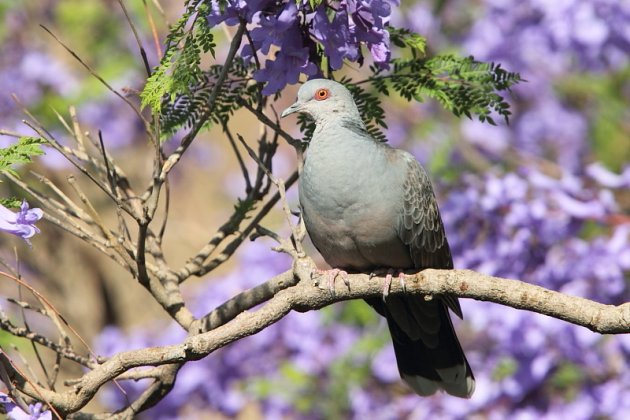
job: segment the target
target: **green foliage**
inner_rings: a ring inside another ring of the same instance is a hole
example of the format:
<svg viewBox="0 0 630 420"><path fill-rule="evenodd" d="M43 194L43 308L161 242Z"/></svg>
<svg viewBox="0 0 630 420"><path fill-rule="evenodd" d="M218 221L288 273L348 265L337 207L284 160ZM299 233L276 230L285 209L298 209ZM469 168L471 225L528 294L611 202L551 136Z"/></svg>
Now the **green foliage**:
<svg viewBox="0 0 630 420"><path fill-rule="evenodd" d="M584 373L580 367L570 362L566 362L561 365L554 374L551 381L552 386L556 388L565 390L580 383L580 382L584 380Z"/></svg>
<svg viewBox="0 0 630 420"><path fill-rule="evenodd" d="M366 90L359 85L350 83L349 79L342 79L342 83L345 83L347 88L352 92L355 102L366 126L368 133L374 138L379 141L385 142L386 138L379 127L387 128L385 121L385 114L380 101L379 96L372 92Z"/></svg>
<svg viewBox="0 0 630 420"><path fill-rule="evenodd" d="M630 161L630 126L628 122L628 101L627 84L630 79L630 66L605 74L597 73L593 74L585 73L570 74L560 80L556 87L569 108L575 109L591 117L591 133L589 137L596 160L600 161L613 171L621 172L626 164Z"/></svg>
<svg viewBox="0 0 630 420"><path fill-rule="evenodd" d="M392 44L402 49L408 49L414 58L417 58L425 56L426 48L426 38L405 28L400 28L388 27L388 31L390 35L390 40Z"/></svg>
<svg viewBox="0 0 630 420"><path fill-rule="evenodd" d="M256 84L247 84L248 76L250 70L240 58L235 58L230 69L228 78L222 85L218 94L213 108L209 110L209 99L212 92L216 87L216 80L223 69L223 65L214 65L206 72L202 72L197 83L188 87L187 92L178 95L173 99L167 95L162 98L161 111L160 117L163 135L172 134L180 128L188 128L200 120L201 116L209 113L209 121L219 124L226 122L233 113L245 103L255 106L259 99L258 95L259 90Z"/></svg>
<svg viewBox="0 0 630 420"><path fill-rule="evenodd" d="M367 383L371 376L371 358L379 352L385 345L389 345L389 335L384 328L379 333L363 334L346 353L338 354L336 359L327 367L328 376L322 385L322 378L305 372L292 363L286 362L280 368L277 377L269 377L249 378L245 387L255 398L267 398L271 396L289 401L296 410L306 415L317 413L319 417L328 419L343 418L348 416L349 402L347 396L358 386ZM320 397L316 399L311 398L316 394ZM365 303L359 301L368 309ZM327 402L322 405L321 401Z"/></svg>
<svg viewBox="0 0 630 420"><path fill-rule="evenodd" d="M179 94L190 94L191 87L200 83L204 77L200 66L202 54L210 52L214 57L214 39L207 22L207 17L210 12L210 4L196 0L187 0L186 5L186 10L181 18L173 25L167 38L167 49L160 63L149 78L141 94L142 106L151 106L155 112L159 113L165 97L170 97L172 101Z"/></svg>
<svg viewBox="0 0 630 420"><path fill-rule="evenodd" d="M11 208L18 209L21 207L22 202L23 201L19 199L14 197L9 197L11 198L0 198L0 205L1 205L7 208Z"/></svg>
<svg viewBox="0 0 630 420"><path fill-rule="evenodd" d="M18 175L11 166L17 164L31 163L33 156L43 155L44 153L41 148L41 144L46 143L41 138L24 136L19 139L18 142L6 148L0 148L0 172L6 172L16 176Z"/></svg>
<svg viewBox="0 0 630 420"><path fill-rule="evenodd" d="M342 323L357 326L368 326L372 327L378 322L380 318L372 308L363 301L359 300L351 300L338 305L334 309L324 308L320 311L324 318L324 323L329 324L333 324Z"/></svg>
<svg viewBox="0 0 630 420"><path fill-rule="evenodd" d="M306 143L311 140L315 127L315 125L312 119L305 114L300 113L297 117L298 126L300 130L303 134L303 139Z"/></svg>
<svg viewBox="0 0 630 420"><path fill-rule="evenodd" d="M575 398L585 379L585 373L581 367L570 362L565 362L558 367L554 373L549 383L553 393L561 392L567 400L572 400Z"/></svg>
<svg viewBox="0 0 630 420"><path fill-rule="evenodd" d="M510 105L500 93L508 91L515 84L522 80L518 73L508 72L498 64L475 61L473 57L460 57L452 55L440 55L429 58L425 57L426 39L406 29L389 28L392 43L402 49L402 53L409 58L392 59L392 72L372 65L373 75L367 79L375 90L369 90L345 77L340 80L352 93L369 134L378 141L387 141L381 129L387 127L380 97L390 96L393 91L409 101L413 100L422 102L427 98L434 98L445 108L457 116L464 115L471 119L473 114L481 121L496 124L491 114L495 112L509 123ZM314 125L306 116L300 115L297 120L306 140L312 136Z"/></svg>
<svg viewBox="0 0 630 420"><path fill-rule="evenodd" d="M470 119L474 113L480 121L496 125L490 114L494 111L509 123L510 106L498 92L509 91L510 87L522 80L518 73L509 72L502 68L500 64L479 62L472 57L460 57L448 54L428 58L392 59L393 73L384 75L380 69L375 69L375 75L370 78L381 92L388 93L389 87L408 100L424 101L426 97L435 99L445 108L457 116L465 115Z"/></svg>
<svg viewBox="0 0 630 420"><path fill-rule="evenodd" d="M311 9L311 10L315 10L318 6L322 4L324 0L309 0L309 5ZM302 2L302 0L295 0L297 6L300 7Z"/></svg>

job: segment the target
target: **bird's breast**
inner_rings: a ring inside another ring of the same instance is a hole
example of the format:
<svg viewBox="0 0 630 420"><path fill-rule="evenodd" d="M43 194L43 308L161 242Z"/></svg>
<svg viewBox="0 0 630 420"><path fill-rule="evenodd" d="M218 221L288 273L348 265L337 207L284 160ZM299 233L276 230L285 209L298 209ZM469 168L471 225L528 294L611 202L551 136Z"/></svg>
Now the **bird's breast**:
<svg viewBox="0 0 630 420"><path fill-rule="evenodd" d="M387 168L381 156L369 156L370 150L364 151L362 156L358 151L346 150L342 147L336 146L333 151L325 152L320 149L310 150L300 177L299 188L300 202L307 230L313 242L324 258L331 266L361 270L393 264L403 267L409 262L408 254L397 234L397 222L399 214L400 195L395 193L396 185L390 186L386 184L395 182L393 175L397 168ZM379 177L386 182L375 182Z"/></svg>

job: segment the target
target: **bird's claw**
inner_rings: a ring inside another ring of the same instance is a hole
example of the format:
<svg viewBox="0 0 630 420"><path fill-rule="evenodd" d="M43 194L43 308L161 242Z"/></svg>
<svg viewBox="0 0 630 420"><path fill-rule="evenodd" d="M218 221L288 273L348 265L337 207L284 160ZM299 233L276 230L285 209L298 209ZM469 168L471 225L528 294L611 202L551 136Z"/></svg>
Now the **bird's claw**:
<svg viewBox="0 0 630 420"><path fill-rule="evenodd" d="M337 277L340 276L342 279L346 287L349 289L350 285L348 277L348 273L346 271L335 268L336 269L324 270L316 269L310 274L312 279L314 273L320 276L325 276L327 280L327 287L324 287L325 290L327 288L331 295L335 296L335 282ZM322 285L317 279L315 282L316 287Z"/></svg>
<svg viewBox="0 0 630 420"><path fill-rule="evenodd" d="M405 273L401 271L400 273L399 271L398 278L399 280L404 293L406 294L407 292L405 277Z"/></svg>
<svg viewBox="0 0 630 420"><path fill-rule="evenodd" d="M383 301L385 301L389 294L391 289L392 279L393 273L396 271L392 269L387 269L386 274L385 281L382 296ZM402 270L398 274L398 278L404 293L406 293L407 289L406 290L405 274ZM371 272L370 278L374 277L376 274Z"/></svg>
<svg viewBox="0 0 630 420"><path fill-rule="evenodd" d="M382 296L383 301L385 302L387 297L388 297L391 287L393 270L389 269L386 274Z"/></svg>

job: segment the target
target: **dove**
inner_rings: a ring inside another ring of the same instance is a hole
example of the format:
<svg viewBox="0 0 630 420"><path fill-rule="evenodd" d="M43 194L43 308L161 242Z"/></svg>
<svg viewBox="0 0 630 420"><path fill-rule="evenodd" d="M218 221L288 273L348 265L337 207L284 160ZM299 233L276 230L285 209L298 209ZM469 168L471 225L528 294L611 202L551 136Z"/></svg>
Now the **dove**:
<svg viewBox="0 0 630 420"><path fill-rule="evenodd" d="M391 273L398 269L402 280L402 271L410 269L453 269L453 262L437 203L429 177L417 160L409 153L377 140L368 133L350 91L340 83L325 79L313 79L301 85L295 103L282 112L282 117L295 113L305 113L315 122L315 130L307 146L303 168L299 180L299 202L306 229L314 245L334 271L371 273L386 269L391 282ZM450 318L449 309L462 319L461 308L456 297L434 297L428 300L417 296L384 293L383 298L365 299L387 321L401 378L420 396L429 396L440 390L457 397L471 398L475 387L474 376L457 337Z"/></svg>

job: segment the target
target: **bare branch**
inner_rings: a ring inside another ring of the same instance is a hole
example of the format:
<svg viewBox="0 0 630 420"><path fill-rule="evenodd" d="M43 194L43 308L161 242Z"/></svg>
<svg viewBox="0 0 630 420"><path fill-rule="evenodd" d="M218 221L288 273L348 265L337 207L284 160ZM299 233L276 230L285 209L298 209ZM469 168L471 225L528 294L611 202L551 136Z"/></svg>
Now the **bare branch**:
<svg viewBox="0 0 630 420"><path fill-rule="evenodd" d="M139 49L141 56L147 75L147 76L151 76L151 68L149 64L146 52L135 26L122 0L118 0L119 5L123 11L127 21L131 29Z"/></svg>
<svg viewBox="0 0 630 420"><path fill-rule="evenodd" d="M245 228L240 230L235 238L223 248L219 255L207 262L205 261L216 249L222 240L237 230L240 222L243 219L236 213L222 226L211 240L190 260L185 265L185 266L177 271L177 275L181 283L192 275L197 276L201 276L213 270L224 262L229 258L260 222L271 210L280 199L281 197L278 191L269 200ZM297 181L298 175L296 170L285 182L285 189L287 189Z"/></svg>
<svg viewBox="0 0 630 420"><path fill-rule="evenodd" d="M241 313L269 300L279 291L291 286L297 284L298 279L291 271L287 271L257 286L247 290L235 296L221 305L199 320L201 326L199 332L204 332L212 330L230 321Z"/></svg>
<svg viewBox="0 0 630 420"><path fill-rule="evenodd" d="M126 103L143 123L145 131L153 143L158 143L158 140L154 136L150 124L134 104L127 98L118 92L86 63L70 48L64 43L49 29L43 25L39 25L43 29L70 54L94 77L106 87L110 91Z"/></svg>

